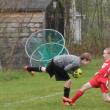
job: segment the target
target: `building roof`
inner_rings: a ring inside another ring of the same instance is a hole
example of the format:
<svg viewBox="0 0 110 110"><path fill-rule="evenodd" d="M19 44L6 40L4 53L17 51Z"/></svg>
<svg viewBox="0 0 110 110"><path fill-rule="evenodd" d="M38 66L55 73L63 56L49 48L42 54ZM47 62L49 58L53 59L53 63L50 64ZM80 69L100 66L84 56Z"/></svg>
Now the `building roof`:
<svg viewBox="0 0 110 110"><path fill-rule="evenodd" d="M52 0L0 0L0 10L5 11L40 11L46 9L46 8L49 4L51 1Z"/></svg>

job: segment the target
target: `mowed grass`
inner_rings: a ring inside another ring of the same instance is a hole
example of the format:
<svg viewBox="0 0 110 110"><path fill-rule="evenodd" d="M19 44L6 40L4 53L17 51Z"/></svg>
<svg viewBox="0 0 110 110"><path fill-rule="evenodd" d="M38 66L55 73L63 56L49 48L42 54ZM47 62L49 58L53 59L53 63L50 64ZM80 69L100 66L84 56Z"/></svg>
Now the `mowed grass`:
<svg viewBox="0 0 110 110"><path fill-rule="evenodd" d="M0 74L0 110L109 110L110 108L110 103L106 103L103 101L101 93L99 89L92 89L87 91L77 102L75 106L68 106L64 107L62 104L62 100L63 92L64 82L60 81L59 82L54 79L55 78L50 79L48 75L48 74L43 73L39 73L34 76L30 76L27 72L25 72L22 70L10 70L8 71L1 71ZM72 88L70 96L73 96L77 90L79 88L86 82L89 80L102 64L102 60L98 59L94 59L91 64L85 67L83 67L83 72L84 74L82 78L76 79L72 78Z"/></svg>

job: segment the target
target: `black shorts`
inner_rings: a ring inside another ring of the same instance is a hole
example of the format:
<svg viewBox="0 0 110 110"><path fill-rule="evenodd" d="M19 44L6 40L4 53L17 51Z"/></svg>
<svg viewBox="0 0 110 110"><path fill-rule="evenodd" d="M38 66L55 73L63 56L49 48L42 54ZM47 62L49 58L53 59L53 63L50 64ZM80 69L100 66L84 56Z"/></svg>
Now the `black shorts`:
<svg viewBox="0 0 110 110"><path fill-rule="evenodd" d="M47 66L46 70L51 78L52 77L55 75L55 79L58 81L65 81L70 79L69 75L68 74L64 69L65 68L58 67L55 63L54 65L53 59Z"/></svg>

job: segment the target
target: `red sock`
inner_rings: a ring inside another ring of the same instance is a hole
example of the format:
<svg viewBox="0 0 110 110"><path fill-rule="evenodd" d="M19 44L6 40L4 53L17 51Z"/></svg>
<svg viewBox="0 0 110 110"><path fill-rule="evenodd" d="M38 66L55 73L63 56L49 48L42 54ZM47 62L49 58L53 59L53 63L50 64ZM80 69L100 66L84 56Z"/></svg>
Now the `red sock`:
<svg viewBox="0 0 110 110"><path fill-rule="evenodd" d="M84 92L79 90L79 92L78 90L74 97L72 97L72 103L76 103L74 102L79 99L83 94Z"/></svg>

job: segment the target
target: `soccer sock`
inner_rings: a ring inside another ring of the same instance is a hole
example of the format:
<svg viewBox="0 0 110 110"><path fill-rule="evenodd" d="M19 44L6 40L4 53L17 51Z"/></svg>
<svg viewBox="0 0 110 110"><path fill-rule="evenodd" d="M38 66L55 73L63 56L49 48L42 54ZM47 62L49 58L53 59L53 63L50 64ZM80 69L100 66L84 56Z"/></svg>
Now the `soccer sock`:
<svg viewBox="0 0 110 110"><path fill-rule="evenodd" d="M74 102L79 99L83 94L84 92L79 90L79 92L78 90L76 94L72 99L72 103L76 103Z"/></svg>
<svg viewBox="0 0 110 110"><path fill-rule="evenodd" d="M69 98L70 88L64 87L64 97L65 97Z"/></svg>
<svg viewBox="0 0 110 110"><path fill-rule="evenodd" d="M28 67L27 69L30 73L32 71L41 72L41 67L40 66L38 67Z"/></svg>

